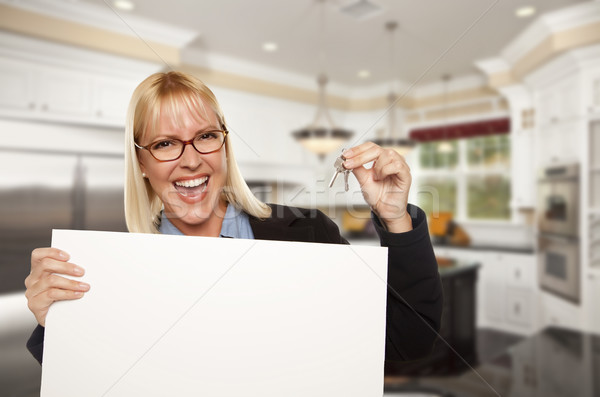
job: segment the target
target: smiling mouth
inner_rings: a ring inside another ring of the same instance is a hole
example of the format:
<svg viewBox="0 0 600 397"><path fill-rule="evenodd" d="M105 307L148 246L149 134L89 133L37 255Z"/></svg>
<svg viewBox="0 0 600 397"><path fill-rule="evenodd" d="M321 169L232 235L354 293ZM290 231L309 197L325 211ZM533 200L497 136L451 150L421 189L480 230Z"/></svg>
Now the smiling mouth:
<svg viewBox="0 0 600 397"><path fill-rule="evenodd" d="M205 192L207 188L209 177L207 176L189 180L183 180L174 182L174 186L178 193L186 197L193 196L197 196Z"/></svg>

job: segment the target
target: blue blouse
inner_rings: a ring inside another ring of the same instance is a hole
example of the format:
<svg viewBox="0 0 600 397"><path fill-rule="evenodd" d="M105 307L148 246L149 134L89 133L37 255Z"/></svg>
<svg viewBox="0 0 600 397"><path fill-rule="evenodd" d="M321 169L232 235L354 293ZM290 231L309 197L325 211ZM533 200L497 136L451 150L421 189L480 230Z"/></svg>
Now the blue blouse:
<svg viewBox="0 0 600 397"><path fill-rule="evenodd" d="M250 225L248 214L228 204L220 233L220 237L250 239L254 239L254 235ZM160 234L185 235L170 222L163 212L161 215L161 223L159 229Z"/></svg>

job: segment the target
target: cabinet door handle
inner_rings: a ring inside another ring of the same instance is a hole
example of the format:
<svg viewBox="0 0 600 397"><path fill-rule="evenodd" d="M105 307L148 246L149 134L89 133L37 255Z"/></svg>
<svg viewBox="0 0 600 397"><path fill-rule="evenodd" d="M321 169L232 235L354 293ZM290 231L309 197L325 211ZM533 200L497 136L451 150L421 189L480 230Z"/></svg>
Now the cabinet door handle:
<svg viewBox="0 0 600 397"><path fill-rule="evenodd" d="M515 278L518 279L520 278L520 271L518 268L515 272Z"/></svg>
<svg viewBox="0 0 600 397"><path fill-rule="evenodd" d="M520 308L520 304L518 303L516 303L514 307L514 310L515 314L519 315L521 310Z"/></svg>

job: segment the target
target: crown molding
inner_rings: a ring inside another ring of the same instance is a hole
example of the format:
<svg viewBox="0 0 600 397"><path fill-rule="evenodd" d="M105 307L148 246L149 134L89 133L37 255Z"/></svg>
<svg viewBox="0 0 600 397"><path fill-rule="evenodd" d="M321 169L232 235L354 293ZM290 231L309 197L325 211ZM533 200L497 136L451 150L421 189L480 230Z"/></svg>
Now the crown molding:
<svg viewBox="0 0 600 397"><path fill-rule="evenodd" d="M577 27L594 23L600 21L600 2L596 1L574 5L540 16L502 50L500 55L511 64L514 64L531 52L548 38L557 33Z"/></svg>
<svg viewBox="0 0 600 397"><path fill-rule="evenodd" d="M475 66L484 73L488 76L503 72L510 71L511 65L504 59L500 57L494 57L496 58L491 58L480 60L475 62Z"/></svg>
<svg viewBox="0 0 600 397"><path fill-rule="evenodd" d="M98 28L133 37L138 37L155 42L178 48L183 48L196 38L199 34L198 32L180 28L130 14L115 9L108 5L104 6L66 0L0 0L1 4L52 17Z"/></svg>
<svg viewBox="0 0 600 397"><path fill-rule="evenodd" d="M420 99L435 96L443 95L445 89L448 95L455 92L466 91L487 87L486 78L480 74L472 74L469 75L452 78L447 82L447 86L445 86L445 82L439 81L434 82L415 87L413 95L414 99Z"/></svg>
<svg viewBox="0 0 600 397"><path fill-rule="evenodd" d="M132 59L52 42L31 38L24 36L0 31L0 56L42 64L71 69L82 70L115 76L142 78L161 70L163 63L154 63Z"/></svg>
<svg viewBox="0 0 600 397"><path fill-rule="evenodd" d="M211 70L239 75L243 75L258 79L286 85L302 89L317 90L316 76L313 77L291 72L235 57L213 52L208 52L190 48L181 50L181 58L182 64L187 64L196 66ZM347 92L348 88L338 85L335 87L329 87L335 84L328 84L327 90L330 91L341 88L343 92Z"/></svg>
<svg viewBox="0 0 600 397"><path fill-rule="evenodd" d="M558 79L574 75L586 68L596 67L600 67L600 44L597 45L576 49L563 53L530 74L524 78L524 82L529 86L533 87L537 87L549 84Z"/></svg>

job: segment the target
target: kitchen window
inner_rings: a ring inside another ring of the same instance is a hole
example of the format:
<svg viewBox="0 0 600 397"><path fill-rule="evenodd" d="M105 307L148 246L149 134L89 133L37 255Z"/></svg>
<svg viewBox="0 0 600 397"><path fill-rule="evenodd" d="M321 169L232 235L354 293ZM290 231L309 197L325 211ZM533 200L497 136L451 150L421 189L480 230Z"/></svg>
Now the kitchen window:
<svg viewBox="0 0 600 397"><path fill-rule="evenodd" d="M415 172L415 184L417 188L417 203L430 216L436 216L441 212L451 212L455 218L466 220L490 220L509 221L511 216L510 205L511 194L510 173L510 138L508 134L489 135L447 140L433 140L419 143L417 151L417 162Z"/></svg>

